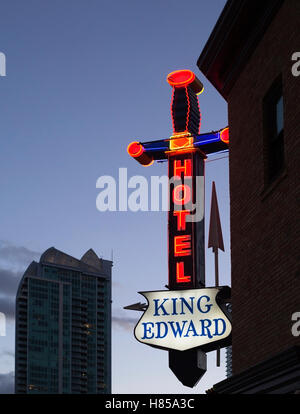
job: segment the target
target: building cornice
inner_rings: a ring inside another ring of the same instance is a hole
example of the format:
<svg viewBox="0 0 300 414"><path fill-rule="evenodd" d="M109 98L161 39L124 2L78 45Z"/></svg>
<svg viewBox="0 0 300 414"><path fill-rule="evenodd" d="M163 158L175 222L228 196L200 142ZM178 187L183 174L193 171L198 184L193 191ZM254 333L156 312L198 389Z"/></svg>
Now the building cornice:
<svg viewBox="0 0 300 414"><path fill-rule="evenodd" d="M197 62L197 64L200 70L226 100L235 82L279 9L285 0L228 0L206 44Z"/></svg>
<svg viewBox="0 0 300 414"><path fill-rule="evenodd" d="M300 346L294 346L269 359L258 364L215 385L211 390L207 391L207 393L219 394L282 394L295 393L300 391Z"/></svg>

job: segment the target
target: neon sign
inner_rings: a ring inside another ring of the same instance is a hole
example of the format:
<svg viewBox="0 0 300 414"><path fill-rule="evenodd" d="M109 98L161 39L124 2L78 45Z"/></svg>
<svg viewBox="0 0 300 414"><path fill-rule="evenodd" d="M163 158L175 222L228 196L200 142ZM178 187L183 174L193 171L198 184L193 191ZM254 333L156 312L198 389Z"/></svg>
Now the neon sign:
<svg viewBox="0 0 300 414"><path fill-rule="evenodd" d="M205 283L204 266L204 241L202 240L204 236L204 217L199 221L194 220L194 211L195 207L199 210L204 208L204 186L202 185L201 194L196 197L196 176L202 176L204 181L204 155L198 151L183 153L178 153L174 151L169 153L169 178L171 183L170 188L170 209L168 215L168 222L169 234L168 238L169 270L168 287L172 290L196 287L204 287ZM201 202L203 205L199 206Z"/></svg>
<svg viewBox="0 0 300 414"><path fill-rule="evenodd" d="M152 155L147 154L142 144L138 142L134 142L130 143L127 148L127 150L128 154L134 158L141 164L144 166L148 166L152 165L154 161L153 157L150 156Z"/></svg>
<svg viewBox="0 0 300 414"><path fill-rule="evenodd" d="M168 175L170 180L169 193L170 208L168 215L168 240L169 268L168 289L197 288L205 286L204 244L204 215L196 218L193 211L204 211L204 161L208 154L228 149L229 139L229 131L228 127L215 132L200 134L201 116L197 95L203 92L203 85L191 70L179 70L170 73L167 77L167 81L172 88L171 113L172 117L173 133L170 138L161 140L141 143L137 141L132 142L127 148L128 154L144 166L152 165L155 160L167 159L169 167Z"/></svg>
<svg viewBox="0 0 300 414"><path fill-rule="evenodd" d="M197 347L192 361L198 361L198 350L206 352L230 344L231 323L228 315L223 306L224 300L228 300L230 289L225 287L205 288L204 210L204 180L205 160L208 154L228 149L229 139L229 127L210 133L200 134L201 115L197 95L203 91L203 85L189 69L171 72L166 78L172 89L171 112L172 117L173 133L170 138L147 142L133 141L127 148L128 154L144 166L149 166L156 160L168 159L169 195L168 230L168 291L139 292L149 301L145 312L135 328L135 335L138 340L149 345L169 350L169 366L180 381L187 376L183 368L190 362L191 354L184 352ZM198 372L199 364L196 362L196 372L185 382L194 386L205 370ZM200 304L207 301L206 312ZM222 295L223 303L218 301ZM181 305L181 312L177 311Z"/></svg>
<svg viewBox="0 0 300 414"><path fill-rule="evenodd" d="M204 288L202 289L194 289L171 291L140 292L146 299L148 303L147 309L139 321L135 328L134 334L138 341L157 348L183 351L201 347L205 352L215 349L217 343L220 346L226 343L231 333L231 324L227 316L223 311L219 303L223 294L220 288Z"/></svg>

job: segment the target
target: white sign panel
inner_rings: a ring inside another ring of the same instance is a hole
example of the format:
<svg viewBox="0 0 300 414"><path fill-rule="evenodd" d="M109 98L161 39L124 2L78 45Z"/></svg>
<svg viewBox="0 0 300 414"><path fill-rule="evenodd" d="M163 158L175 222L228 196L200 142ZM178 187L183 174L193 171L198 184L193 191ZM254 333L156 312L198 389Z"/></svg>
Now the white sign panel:
<svg viewBox="0 0 300 414"><path fill-rule="evenodd" d="M172 291L139 292L148 300L148 307L136 326L134 331L136 339L141 342L149 345L161 348L183 351L197 347L206 346L223 340L229 336L231 332L231 324L229 320L217 303L216 297L220 289L216 288L205 288L201 289L195 289Z"/></svg>

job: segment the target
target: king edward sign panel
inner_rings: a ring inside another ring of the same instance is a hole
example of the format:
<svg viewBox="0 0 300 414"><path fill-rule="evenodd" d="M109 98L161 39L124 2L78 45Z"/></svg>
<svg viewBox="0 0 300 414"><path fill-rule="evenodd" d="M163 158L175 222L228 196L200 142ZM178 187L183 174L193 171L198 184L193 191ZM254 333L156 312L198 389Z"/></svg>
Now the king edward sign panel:
<svg viewBox="0 0 300 414"><path fill-rule="evenodd" d="M194 348L201 348L206 351L215 349L222 344L222 346L226 346L226 342L230 343L231 327L230 317L224 309L223 311L218 303L218 297L223 288L204 288L200 289L195 289L167 291L139 292L148 300L148 306L145 312L135 328L135 336L137 340L148 345L164 349L169 349L183 351Z"/></svg>

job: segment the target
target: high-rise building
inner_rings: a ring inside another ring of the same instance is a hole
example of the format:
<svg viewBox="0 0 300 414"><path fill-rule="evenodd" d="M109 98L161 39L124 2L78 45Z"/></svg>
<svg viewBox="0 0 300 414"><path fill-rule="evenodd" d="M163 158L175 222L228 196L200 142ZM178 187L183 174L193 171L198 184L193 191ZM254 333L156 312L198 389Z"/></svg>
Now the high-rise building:
<svg viewBox="0 0 300 414"><path fill-rule="evenodd" d="M299 122L300 116L300 4L299 0L228 0L198 60L198 67L227 102L230 140L229 147L231 248L232 302L232 376L213 387L216 393L281 393L295 393L300 391L300 347L299 343L300 281L299 252L300 233L299 204L300 185L299 174L300 144Z"/></svg>
<svg viewBox="0 0 300 414"><path fill-rule="evenodd" d="M19 286L16 299L16 347L15 370L15 393L35 394L37 393L50 394L102 393L107 394L111 392L111 274L112 262L101 259L91 249L86 252L80 260L70 256L52 247L44 252L41 257L39 263L33 261L25 272Z"/></svg>

